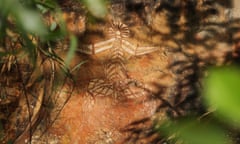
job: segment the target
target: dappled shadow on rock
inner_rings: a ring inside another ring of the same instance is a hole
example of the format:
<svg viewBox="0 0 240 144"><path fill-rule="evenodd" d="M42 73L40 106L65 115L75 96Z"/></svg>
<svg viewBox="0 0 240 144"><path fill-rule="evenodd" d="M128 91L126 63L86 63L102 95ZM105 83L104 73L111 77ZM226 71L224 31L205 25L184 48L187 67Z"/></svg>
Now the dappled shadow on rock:
<svg viewBox="0 0 240 144"><path fill-rule="evenodd" d="M157 87L159 91L153 94L153 98L157 99L162 102L158 107L154 116L149 118L145 118L132 123L126 127L123 131L133 134L127 138L125 142L140 143L149 143L153 144L158 143L163 143L166 139L159 134L155 129L155 122L160 123L165 120L192 115L199 116L206 112L201 101L201 92L203 88L202 79L207 75L206 68L210 66L220 66L232 63L239 60L238 51L238 43L237 36L239 25L239 19L230 19L223 14L227 5L214 1L207 3L192 3L187 1L185 2L180 2L178 6L174 5L170 5L166 3L157 7L154 19L155 23L151 25L153 36L151 37L157 37L168 50L168 60L169 58L168 68L170 71L174 82L167 87L166 84L152 83ZM159 82L164 77L158 77ZM234 58L234 50L236 53L236 58ZM161 24L164 28L158 28ZM231 5L229 1L228 6Z"/></svg>

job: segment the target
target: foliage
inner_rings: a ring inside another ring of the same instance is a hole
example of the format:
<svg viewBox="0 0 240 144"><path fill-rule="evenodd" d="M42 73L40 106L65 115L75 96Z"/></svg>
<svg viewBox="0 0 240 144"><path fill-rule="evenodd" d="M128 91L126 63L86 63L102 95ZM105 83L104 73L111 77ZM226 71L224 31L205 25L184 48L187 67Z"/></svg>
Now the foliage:
<svg viewBox="0 0 240 144"><path fill-rule="evenodd" d="M199 118L189 118L181 119L173 121L170 120L159 125L155 128L162 133L173 143L194 144L231 144L230 136L224 127L225 124L231 127L238 128L240 123L239 115L239 111L240 107L239 102L240 101L239 96L240 90L239 92L240 79L239 75L240 71L240 68L236 66L227 66L223 67L218 67L210 68L207 76L204 81L204 88L203 97L205 105L208 110L209 111ZM208 115L212 115L211 112L216 118L207 119L202 118ZM219 124L218 121L222 121Z"/></svg>
<svg viewBox="0 0 240 144"><path fill-rule="evenodd" d="M168 138L171 143L176 144L174 143L185 144L230 144L230 142L227 138L225 133L219 128L216 126L212 124L196 121L196 119L194 118L189 118L187 119L180 119L174 122L169 121L163 124L158 128L157 129L164 133Z"/></svg>
<svg viewBox="0 0 240 144"><path fill-rule="evenodd" d="M209 74L205 81L205 89L204 93L205 97L205 101L208 107L212 108L210 109L215 109L215 114L220 120L228 122L230 125L235 126L239 128L240 124L240 116L239 112L240 106L239 104L240 100L240 96L239 98L240 91L239 87L240 83L240 71L239 67L235 66L227 66L229 67L218 68L214 68L210 69Z"/></svg>
<svg viewBox="0 0 240 144"><path fill-rule="evenodd" d="M84 3L93 16L97 17L98 18L104 18L102 17L106 16L107 12L107 6L106 8L107 1L105 0L79 0L82 1Z"/></svg>
<svg viewBox="0 0 240 144"><path fill-rule="evenodd" d="M3 28L7 26L5 25L8 23L4 23L9 17L10 16L17 25L17 28L24 33L24 32L27 33L39 35L39 36L43 37L47 35L47 30L45 26L44 25L39 13L33 9L27 8L17 0L2 0L2 2L1 7L0 5L2 15L1 20L2 22L1 31L5 31L4 30Z"/></svg>
<svg viewBox="0 0 240 144"><path fill-rule="evenodd" d="M49 1L45 1L40 3L39 1L28 1L8 0L3 0L1 6L0 5L1 11L0 9L1 17L1 22L2 22L0 26L1 35L0 35L4 40L7 36L11 36L10 32L14 34L12 37L17 36L22 39L22 49L19 51L23 50L27 53L34 65L36 62L37 54L39 51L43 51L49 54L50 54L50 52L41 47L38 46L45 43L47 43L51 40L57 40L61 35L64 36L65 34L64 30L64 26L60 26L60 30L56 31L51 31L54 24L54 22L50 27L50 28L46 25L42 16L41 11L44 12L51 10L48 8L54 6L56 8L57 5L53 5L53 3L49 3ZM5 48L5 52L7 53L10 51L6 49ZM44 8L45 11L42 10L44 6L48 6ZM36 9L36 7L40 7L40 10ZM55 36L57 33L57 37Z"/></svg>
<svg viewBox="0 0 240 144"><path fill-rule="evenodd" d="M60 40L64 39L68 36L65 27L65 23L61 17L61 11L56 1L50 0L2 0L0 7L0 46L1 60L0 65L1 69L0 76L1 74L0 89L1 93L0 98L0 106L1 110L5 108L10 109L6 112L0 110L1 119L4 123L0 130L1 134L0 140L3 142L11 140L15 141L21 141L16 134L16 131L23 135L28 131L30 132L30 142L34 127L37 126L37 122L43 121L49 118L42 117L38 117L40 111L47 108L51 103L54 98L56 102L56 95L62 91L57 88L64 86L67 80L74 82L69 69L69 65L75 53L74 53L77 46L77 39L73 36L70 37L71 45L70 45L68 54L65 60L56 53L55 43ZM22 130L15 122L20 120L15 116L15 111L17 111L23 121L28 121L27 125L23 125L26 129ZM22 94L19 97L17 93L13 99L8 93L12 90L8 87L21 88L14 92ZM59 113L58 111L55 117L49 122L50 124L54 122ZM60 106L61 110L70 97L67 97L65 102ZM54 109L49 109L49 111L44 111L46 116ZM49 21L48 17L55 17L55 21ZM24 71L21 65L26 65L27 67ZM21 82L17 84L15 79ZM16 101L20 102L17 104L14 102ZM7 130L6 127L12 127ZM57 83L61 80L61 84ZM28 107L25 110L24 107Z"/></svg>

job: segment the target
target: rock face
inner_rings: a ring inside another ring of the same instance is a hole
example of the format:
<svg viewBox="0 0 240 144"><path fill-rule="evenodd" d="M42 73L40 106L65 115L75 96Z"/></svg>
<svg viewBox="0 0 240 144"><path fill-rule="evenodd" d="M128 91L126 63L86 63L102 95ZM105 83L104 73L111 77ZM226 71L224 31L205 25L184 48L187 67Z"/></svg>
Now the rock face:
<svg viewBox="0 0 240 144"><path fill-rule="evenodd" d="M88 62L84 64L76 74L77 78L76 90L69 101L64 108L58 120L53 127L50 132L59 136L59 143L68 143L91 144L96 143L101 144L129 143L125 140L131 136L131 132L126 132L126 128L134 122L145 119L149 119L145 127L151 126L151 118L155 113L162 101L156 98L157 95L163 92L174 83L171 71L167 68L171 55L167 48L161 46L159 42L152 43L151 39L139 41L135 38L136 36L140 39L146 37L145 31L150 30L140 21L133 26L129 26L128 24L124 24L121 20L116 18L113 21L108 19L106 23L98 23L91 25L87 25L86 34L82 36L83 45L80 45L78 54L76 60L87 60ZM162 98L167 97L166 95L162 94ZM93 31L98 31L97 33Z"/></svg>
<svg viewBox="0 0 240 144"><path fill-rule="evenodd" d="M98 53L92 53L91 59L87 64L83 66L77 74L79 83L77 92L75 92L71 99L65 107L61 114L59 121L53 129L54 132L62 136L60 140L63 144L65 140L68 143L97 143L101 144L128 143L124 141L130 136L130 132L124 132L124 129L133 122L152 117L158 107L163 102L153 97L162 90L161 84L165 85L165 86L173 84L173 79L169 70L167 70L169 56L166 49L159 46L147 46L147 43L143 46L137 46L142 43L137 43L124 34L131 35L131 31L129 31L126 25L120 23L114 25L110 31L114 29L112 38L114 39L112 43L99 47L95 47L100 44L98 42L87 47L95 48L97 48L92 51L105 50ZM83 48L79 51L87 53L90 51ZM85 89L81 87L85 85ZM106 41L101 41L101 44Z"/></svg>
<svg viewBox="0 0 240 144"><path fill-rule="evenodd" d="M76 65L83 61L88 61L82 65L80 69L74 72L76 80L75 88L70 99L47 134L46 139L48 135L54 139L55 143L94 144L115 144L140 143L147 144L151 143L155 144L156 135L150 135L152 126L152 120L156 119L163 120L167 117L174 117L181 116L193 111L198 114L199 106L198 89L200 86L199 80L202 76L202 70L207 65L221 65L228 62L228 56L231 55L231 45L229 36L234 34L228 31L232 28L230 23L227 27L221 26L227 23L224 17L216 20L216 12L224 9L218 2L212 1L181 1L177 0L172 3L169 1L155 1L151 0L147 1L136 0L128 1L114 1L108 6L110 12L104 20L93 23L87 23L84 13L80 16L71 12L64 12L64 19L67 19L68 28L70 32L77 34L79 42L79 48L72 65ZM65 87L58 97L60 100L66 98L69 90ZM59 44L60 48L66 49L66 42ZM214 22L219 23L215 25L208 25Z"/></svg>

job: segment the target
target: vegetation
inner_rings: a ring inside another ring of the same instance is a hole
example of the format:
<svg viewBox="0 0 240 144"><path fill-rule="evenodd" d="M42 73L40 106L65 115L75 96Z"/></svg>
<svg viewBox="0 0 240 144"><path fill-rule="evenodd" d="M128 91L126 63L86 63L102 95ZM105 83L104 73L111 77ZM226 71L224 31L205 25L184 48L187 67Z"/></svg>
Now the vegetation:
<svg viewBox="0 0 240 144"><path fill-rule="evenodd" d="M59 8L56 2L52 1L34 1L2 0L0 8L0 34L1 40L0 44L1 52L1 82L0 86L1 92L1 143L10 143L13 141L18 142L23 136L30 136L30 142L33 131L37 126L40 117L45 120L44 116L54 110L52 103L58 92L56 87L62 87L68 80L73 81L68 65L73 57L73 50L77 48L75 36L71 36L71 44L69 52L65 60L61 58L55 53L56 49L54 45L54 42L64 39L67 34L64 22L59 19L58 26L55 20L49 23L44 15L52 16L55 11L59 11ZM53 122L55 118L53 118L46 124L46 128ZM20 126L15 125L18 123L23 123L27 123ZM68 98L66 98L67 103Z"/></svg>

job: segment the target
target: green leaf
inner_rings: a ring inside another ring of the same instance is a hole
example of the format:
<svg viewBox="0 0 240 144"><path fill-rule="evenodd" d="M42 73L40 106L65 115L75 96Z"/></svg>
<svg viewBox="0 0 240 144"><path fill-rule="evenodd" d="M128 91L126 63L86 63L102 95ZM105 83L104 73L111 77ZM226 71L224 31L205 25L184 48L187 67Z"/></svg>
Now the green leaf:
<svg viewBox="0 0 240 144"><path fill-rule="evenodd" d="M20 3L19 0L2 0L1 3L0 10L5 16L7 12L8 13L12 15L15 19L18 26L20 28L29 33L38 35L43 37L48 34L47 29L44 24L40 15L37 10L33 10L23 4Z"/></svg>
<svg viewBox="0 0 240 144"><path fill-rule="evenodd" d="M210 69L209 73L210 73L208 77L205 80L205 86L204 97L205 101L208 106L213 108L216 109L216 115L222 120L224 120L239 127L240 127L240 115L239 111L240 107L240 69L237 67L231 66L233 67L214 68Z"/></svg>
<svg viewBox="0 0 240 144"><path fill-rule="evenodd" d="M43 22L40 16L36 11L25 9L21 7L18 8L14 14L16 16L17 22L20 27L27 32L38 35L43 37L44 36L48 34L47 29L43 23Z"/></svg>
<svg viewBox="0 0 240 144"><path fill-rule="evenodd" d="M57 6L56 0L43 0L45 1L41 0L34 0L34 2L38 5L40 5L46 8L55 9Z"/></svg>
<svg viewBox="0 0 240 144"><path fill-rule="evenodd" d="M106 0L82 0L87 7L89 11L90 11L92 15L96 17L101 18L106 17L104 16L108 13L107 12Z"/></svg>
<svg viewBox="0 0 240 144"><path fill-rule="evenodd" d="M50 31L54 31L57 27L57 23L55 22L53 22L50 27Z"/></svg>
<svg viewBox="0 0 240 144"><path fill-rule="evenodd" d="M42 14L43 14L47 13L49 9L40 4L36 4L36 7L39 9Z"/></svg>
<svg viewBox="0 0 240 144"><path fill-rule="evenodd" d="M2 14L2 15L6 15L10 10L15 8L16 6L15 5L15 1L13 0L1 0L0 9L0 10Z"/></svg>
<svg viewBox="0 0 240 144"><path fill-rule="evenodd" d="M27 35L23 33L21 36L23 37L25 41L25 46L24 44L23 48L26 52L28 55L29 59L30 59L32 64L35 66L37 58L37 55L36 46L32 41Z"/></svg>
<svg viewBox="0 0 240 144"><path fill-rule="evenodd" d="M69 67L70 63L74 56L75 52L77 48L77 38L75 36L71 35L70 38L70 47L66 57L65 62L66 66Z"/></svg>
<svg viewBox="0 0 240 144"><path fill-rule="evenodd" d="M173 122L169 121L161 125L157 128L160 134L167 136L170 141L181 142L184 144L229 144L231 143L229 139L227 139L226 134L220 129L211 124L201 123L193 119L183 119L181 120L176 121L178 122Z"/></svg>

